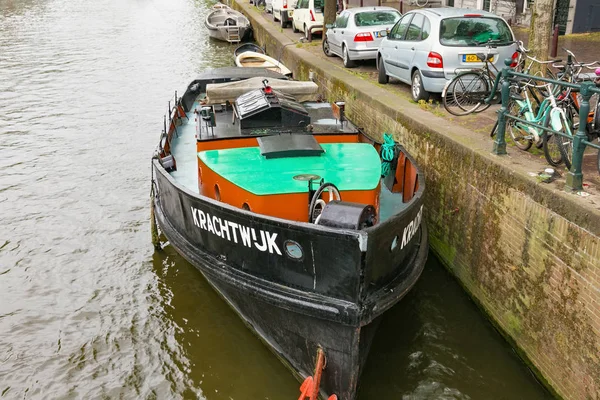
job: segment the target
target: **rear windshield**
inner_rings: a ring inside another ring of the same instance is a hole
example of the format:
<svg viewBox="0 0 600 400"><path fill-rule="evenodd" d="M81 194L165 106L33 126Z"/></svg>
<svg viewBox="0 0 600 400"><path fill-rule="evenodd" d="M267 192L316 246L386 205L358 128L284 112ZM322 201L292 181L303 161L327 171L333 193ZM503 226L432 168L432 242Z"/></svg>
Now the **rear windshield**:
<svg viewBox="0 0 600 400"><path fill-rule="evenodd" d="M483 45L490 40L501 43L511 42L513 39L510 29L502 19L490 17L457 17L455 18L449 18L442 20L440 30L440 44L448 46L479 46Z"/></svg>
<svg viewBox="0 0 600 400"><path fill-rule="evenodd" d="M314 6L315 12L319 13L323 12L324 2L324 0L314 0Z"/></svg>
<svg viewBox="0 0 600 400"><path fill-rule="evenodd" d="M400 19L401 15L399 12L393 11L369 11L355 14L355 25L359 27L369 26L386 25L393 25Z"/></svg>

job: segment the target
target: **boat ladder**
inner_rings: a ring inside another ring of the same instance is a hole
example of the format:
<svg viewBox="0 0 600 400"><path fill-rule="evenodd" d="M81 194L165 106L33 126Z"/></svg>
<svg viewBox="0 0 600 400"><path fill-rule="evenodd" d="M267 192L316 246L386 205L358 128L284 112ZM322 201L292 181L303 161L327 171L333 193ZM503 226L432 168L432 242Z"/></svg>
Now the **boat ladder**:
<svg viewBox="0 0 600 400"><path fill-rule="evenodd" d="M227 30L227 41L231 43L237 43L241 41L240 34L240 30L238 26L229 26Z"/></svg>

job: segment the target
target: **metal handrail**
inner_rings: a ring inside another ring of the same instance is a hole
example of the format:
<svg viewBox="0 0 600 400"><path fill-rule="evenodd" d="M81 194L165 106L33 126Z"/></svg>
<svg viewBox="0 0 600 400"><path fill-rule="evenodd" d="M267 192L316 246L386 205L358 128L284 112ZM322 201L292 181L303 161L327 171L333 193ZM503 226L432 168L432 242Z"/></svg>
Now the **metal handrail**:
<svg viewBox="0 0 600 400"><path fill-rule="evenodd" d="M498 128L492 153L498 155L507 155L505 135L507 117L525 124L533 126L546 132L550 132L568 138L573 141L573 150L571 167L567 176L565 190L583 191L583 175L582 171L583 157L586 146L589 146L600 149L600 146L590 142L586 133L587 122L590 109L590 99L595 93L600 95L600 89L596 88L594 83L590 82L573 83L516 72L508 67L512 60L508 59L504 61L506 66L495 79L490 95L484 102L490 103L498 91L498 86L501 84L502 106L498 112ZM580 93L582 97L579 108L579 126L575 135L571 136L523 119L511 115L508 111L508 104L510 96L510 84L516 78L522 78L549 83L574 90Z"/></svg>

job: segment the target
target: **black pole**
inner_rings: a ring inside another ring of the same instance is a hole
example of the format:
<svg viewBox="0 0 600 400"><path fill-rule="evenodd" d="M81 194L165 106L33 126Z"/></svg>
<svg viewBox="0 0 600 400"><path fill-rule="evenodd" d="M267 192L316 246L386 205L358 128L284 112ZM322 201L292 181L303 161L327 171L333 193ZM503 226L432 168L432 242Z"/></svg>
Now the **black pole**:
<svg viewBox="0 0 600 400"><path fill-rule="evenodd" d="M553 32L550 58L555 58L557 55L558 42L559 30L559 25L555 24Z"/></svg>

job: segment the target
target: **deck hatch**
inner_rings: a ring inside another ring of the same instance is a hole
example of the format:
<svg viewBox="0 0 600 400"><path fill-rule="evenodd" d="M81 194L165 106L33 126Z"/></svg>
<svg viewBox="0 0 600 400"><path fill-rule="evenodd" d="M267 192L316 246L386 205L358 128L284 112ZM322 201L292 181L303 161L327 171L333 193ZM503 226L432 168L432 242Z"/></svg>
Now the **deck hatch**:
<svg viewBox="0 0 600 400"><path fill-rule="evenodd" d="M312 135L294 134L279 134L281 135L266 136L257 138L261 155L268 159L274 158L295 157L319 156L325 151Z"/></svg>
<svg viewBox="0 0 600 400"><path fill-rule="evenodd" d="M298 175L306 174L317 175L337 186L340 191L363 191L374 190L379 184L381 173L381 161L378 153L372 145L365 143L325 143L321 145L324 151L320 156L312 157L285 157L268 159L261 155L261 151L258 146L252 147L199 151L197 156L201 162L217 174L235 185L255 195L266 195L296 193L307 193L307 181L294 179Z"/></svg>
<svg viewBox="0 0 600 400"><path fill-rule="evenodd" d="M291 97L268 88L266 93L265 88L253 90L238 97L235 102L235 106L239 120L240 131L257 128L275 128L279 127L288 128L287 131L303 130L311 123L311 119L308 110L300 103L296 101Z"/></svg>

